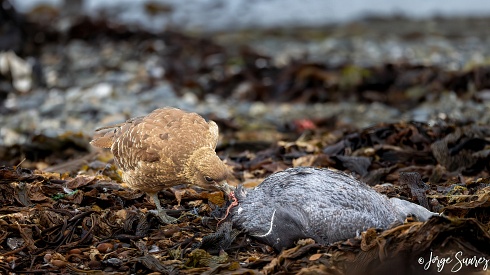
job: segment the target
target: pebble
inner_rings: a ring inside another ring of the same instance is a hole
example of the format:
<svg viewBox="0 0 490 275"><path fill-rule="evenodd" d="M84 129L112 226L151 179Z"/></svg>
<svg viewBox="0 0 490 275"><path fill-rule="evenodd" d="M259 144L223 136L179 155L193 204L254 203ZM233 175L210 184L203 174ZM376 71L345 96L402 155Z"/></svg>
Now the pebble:
<svg viewBox="0 0 490 275"><path fill-rule="evenodd" d="M14 250L24 245L24 240L21 238L7 238L7 242L6 242L8 247L12 250Z"/></svg>
<svg viewBox="0 0 490 275"><path fill-rule="evenodd" d="M106 83L102 82L104 83L99 83L85 91L85 96L89 99L93 98L96 99L100 99L108 97L112 94L113 90L113 86L109 83Z"/></svg>

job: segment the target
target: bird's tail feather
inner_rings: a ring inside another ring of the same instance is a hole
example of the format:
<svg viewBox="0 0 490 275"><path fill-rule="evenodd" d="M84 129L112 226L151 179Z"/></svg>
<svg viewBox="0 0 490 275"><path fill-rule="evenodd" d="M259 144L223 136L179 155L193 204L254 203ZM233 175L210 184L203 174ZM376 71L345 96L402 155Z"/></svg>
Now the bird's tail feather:
<svg viewBox="0 0 490 275"><path fill-rule="evenodd" d="M93 146L101 148L109 148L112 146L117 129L119 125L115 125L117 126L105 127L99 128L95 130L96 132L94 136L92 141L89 143Z"/></svg>

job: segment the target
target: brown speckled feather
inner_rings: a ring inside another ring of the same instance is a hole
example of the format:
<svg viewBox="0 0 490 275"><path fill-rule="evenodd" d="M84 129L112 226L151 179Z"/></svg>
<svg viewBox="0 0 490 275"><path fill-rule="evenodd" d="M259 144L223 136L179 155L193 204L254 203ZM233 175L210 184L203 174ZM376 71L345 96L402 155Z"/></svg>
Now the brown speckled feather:
<svg viewBox="0 0 490 275"><path fill-rule="evenodd" d="M91 144L97 147L106 148L110 147L117 165L123 172L123 179L133 188L148 192L157 192L163 188L185 183L197 183L200 179L194 181L188 171L195 171L189 168L191 156L202 148L211 155L218 171L224 169L224 165L214 153L218 140L218 126L213 121L207 122L196 113L187 113L181 110L173 108L164 108L156 110L144 117L135 118L96 135Z"/></svg>

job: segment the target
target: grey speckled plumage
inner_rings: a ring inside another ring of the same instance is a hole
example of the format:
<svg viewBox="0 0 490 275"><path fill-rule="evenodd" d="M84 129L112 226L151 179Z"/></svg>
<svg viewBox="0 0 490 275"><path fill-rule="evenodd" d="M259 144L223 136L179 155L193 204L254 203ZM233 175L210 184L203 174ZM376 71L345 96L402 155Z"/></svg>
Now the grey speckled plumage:
<svg viewBox="0 0 490 275"><path fill-rule="evenodd" d="M133 118L124 123L100 129L96 134L91 144L97 147L110 148L116 164L123 171L123 180L132 188L143 191L151 195L159 211L162 212L158 199L157 192L166 188L182 184L192 184L204 187L224 183L230 173L226 166L215 153L215 149L218 142L218 126L212 121L206 122L202 117L195 113L188 113L176 108L162 108L153 111L146 116ZM170 218L163 213L161 217L169 222Z"/></svg>
<svg viewBox="0 0 490 275"><path fill-rule="evenodd" d="M296 240L303 238L312 238L319 243L328 244L353 237L371 227L385 229L397 222L402 222L408 214L413 214L421 220L425 220L435 214L418 205L397 199L390 199L378 193L363 183L341 172L331 170L305 167L288 169L271 175L253 190L247 191L240 187L236 192L239 205L232 209L232 221L239 228L279 250L293 245Z"/></svg>

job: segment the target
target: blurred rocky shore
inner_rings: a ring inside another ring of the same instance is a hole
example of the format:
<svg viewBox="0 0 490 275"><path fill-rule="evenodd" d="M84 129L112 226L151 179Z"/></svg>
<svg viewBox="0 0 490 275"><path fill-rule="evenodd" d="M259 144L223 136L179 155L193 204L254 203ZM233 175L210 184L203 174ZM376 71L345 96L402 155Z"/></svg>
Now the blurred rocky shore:
<svg viewBox="0 0 490 275"><path fill-rule="evenodd" d="M197 112L224 125L248 129L273 129L278 131L295 127L297 120L306 119L321 123L362 128L382 122L418 121L430 124L452 122L489 124L490 84L490 38L488 26L490 18L441 18L414 20L401 17L385 18L368 18L348 23L312 28L284 28L207 33L183 32L169 29L158 32L150 32L133 26L116 24L101 17L75 16L53 6L40 5L26 14L18 13L4 0L0 20L0 145L6 148L16 145L30 143L37 138L55 138L68 133L89 139L95 128L145 114L158 107L171 106ZM148 12L157 12L159 7L148 6Z"/></svg>

